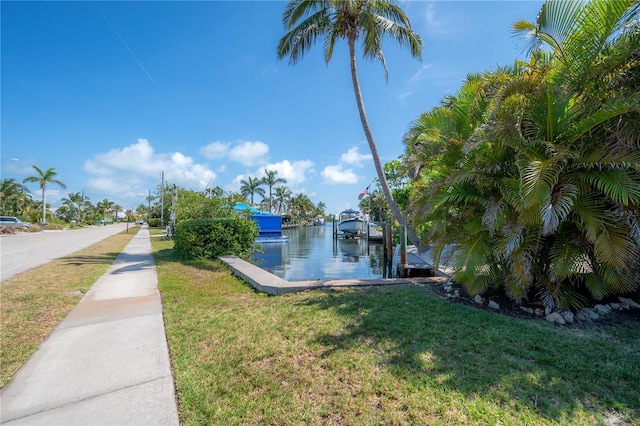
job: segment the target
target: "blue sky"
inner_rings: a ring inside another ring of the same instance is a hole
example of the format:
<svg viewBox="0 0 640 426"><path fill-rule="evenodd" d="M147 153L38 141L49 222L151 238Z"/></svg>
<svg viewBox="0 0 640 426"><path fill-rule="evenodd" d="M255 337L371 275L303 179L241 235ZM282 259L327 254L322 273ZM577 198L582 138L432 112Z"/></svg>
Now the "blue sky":
<svg viewBox="0 0 640 426"><path fill-rule="evenodd" d="M46 201L56 208L69 192L83 192L95 203L106 198L128 209L146 202L144 198L160 184L162 170L167 182L198 191L216 185L227 191L238 191L240 179L263 176L264 169L276 170L294 193L306 193L314 203L325 202L329 214L358 205L357 195L377 176L359 119L350 78L346 43L341 43L328 67L323 60L321 43L316 46L294 67L276 57L276 46L284 31L281 20L285 1L108 2L1 2L1 178L21 180L33 174L32 164L43 168L54 167L67 188L49 187ZM368 115L383 163L395 159L404 152L402 137L417 116L437 105L446 94L456 92L466 74L513 63L522 54L511 34L511 24L520 19L534 21L542 1L405 1L400 3L425 45L422 62L387 40L383 47L390 72L387 84L382 65L358 57L361 86ZM40 198L38 187L29 185L35 200Z"/></svg>

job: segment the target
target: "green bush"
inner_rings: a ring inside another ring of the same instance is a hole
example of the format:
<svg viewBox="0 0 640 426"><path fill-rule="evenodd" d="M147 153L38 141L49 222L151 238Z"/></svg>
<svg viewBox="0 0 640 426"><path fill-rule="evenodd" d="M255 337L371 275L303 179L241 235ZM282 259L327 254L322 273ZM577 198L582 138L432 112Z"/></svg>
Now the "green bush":
<svg viewBox="0 0 640 426"><path fill-rule="evenodd" d="M148 226L156 228L161 226L161 219L159 218L151 218L149 219L148 220Z"/></svg>
<svg viewBox="0 0 640 426"><path fill-rule="evenodd" d="M258 231L256 223L249 219L240 217L232 218L208 219L198 219L179 222L176 226L174 236L175 244L174 249L184 258L195 258L214 259L226 255L234 255L243 257L249 254L254 246Z"/></svg>

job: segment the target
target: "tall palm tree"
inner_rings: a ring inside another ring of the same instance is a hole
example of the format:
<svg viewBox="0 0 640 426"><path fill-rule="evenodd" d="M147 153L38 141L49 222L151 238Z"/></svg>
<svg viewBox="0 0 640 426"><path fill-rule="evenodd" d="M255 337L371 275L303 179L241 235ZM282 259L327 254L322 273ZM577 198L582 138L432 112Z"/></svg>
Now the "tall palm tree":
<svg viewBox="0 0 640 426"><path fill-rule="evenodd" d="M37 183L42 191L42 218L41 223L43 227L46 222L46 197L45 193L46 189L48 183L55 184L59 186L64 189L66 189L66 185L60 181L55 178L57 176L57 172L55 172L55 167L51 167L45 170L42 169L34 165L33 168L37 174L34 176L29 176L22 181L25 183Z"/></svg>
<svg viewBox="0 0 640 426"><path fill-rule="evenodd" d="M289 57L290 64L295 65L313 45L317 38L322 37L324 42L324 58L327 65L332 57L336 41L346 39L348 45L352 83L362 126L370 148L379 181L393 215L400 224L407 225L406 219L400 211L393 197L385 176L375 140L371 131L364 105L357 70L355 44L359 38L363 41L364 57L380 61L385 69L385 79L388 79L388 70L382 48L382 38L387 35L401 46L409 48L411 54L416 58L421 59L423 43L419 35L412 31L408 18L400 7L388 0L290 0L287 5L283 14L283 22L287 31L278 44L277 53L279 58ZM411 241L418 246L422 245L420 240L411 227L407 227Z"/></svg>
<svg viewBox="0 0 640 426"><path fill-rule="evenodd" d="M250 198L250 202L253 206L254 202L254 193L264 197L266 191L261 186L263 183L262 179L249 177L245 180L241 180L240 183L241 184L240 191L242 195L246 197L249 196Z"/></svg>
<svg viewBox="0 0 640 426"><path fill-rule="evenodd" d="M269 189L269 212L272 213L273 204L272 195L272 189L275 185L280 183L284 184L288 181L284 178L277 177L277 171L273 171L265 169L265 175L262 179L262 183L266 184Z"/></svg>

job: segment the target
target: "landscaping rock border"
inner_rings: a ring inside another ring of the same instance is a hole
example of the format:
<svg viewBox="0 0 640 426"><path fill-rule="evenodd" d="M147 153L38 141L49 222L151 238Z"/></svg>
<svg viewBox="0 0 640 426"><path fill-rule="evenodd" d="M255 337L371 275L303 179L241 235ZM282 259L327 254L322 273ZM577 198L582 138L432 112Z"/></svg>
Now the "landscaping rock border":
<svg viewBox="0 0 640 426"><path fill-rule="evenodd" d="M453 302L465 304L519 318L528 319L542 318L551 323L561 325L586 324L596 324L610 321L617 322L621 320L615 316L619 313L624 314L625 320L640 320L640 293L636 296L637 301L630 297L618 297L617 301L601 302L586 307L575 313L568 311L560 310L552 311L533 306L518 305L504 295L494 292L486 292L482 295L478 294L471 298L468 294L465 287L457 283L451 278L442 285L432 284L432 289L442 297Z"/></svg>

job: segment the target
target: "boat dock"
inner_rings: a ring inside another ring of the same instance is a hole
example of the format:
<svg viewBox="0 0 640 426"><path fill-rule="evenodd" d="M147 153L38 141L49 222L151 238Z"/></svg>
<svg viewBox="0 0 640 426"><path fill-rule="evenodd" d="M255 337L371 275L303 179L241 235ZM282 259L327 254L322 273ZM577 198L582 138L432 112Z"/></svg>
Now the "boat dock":
<svg viewBox="0 0 640 426"><path fill-rule="evenodd" d="M229 268L230 268L234 275L246 282L259 292L265 293L271 295L280 295L308 290L348 287L401 285L414 284L435 284L444 282L449 278L445 277L436 277L418 278L418 276L401 278L373 279L326 280L287 281L235 256L222 256L218 258Z"/></svg>

